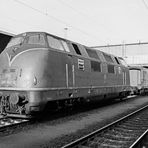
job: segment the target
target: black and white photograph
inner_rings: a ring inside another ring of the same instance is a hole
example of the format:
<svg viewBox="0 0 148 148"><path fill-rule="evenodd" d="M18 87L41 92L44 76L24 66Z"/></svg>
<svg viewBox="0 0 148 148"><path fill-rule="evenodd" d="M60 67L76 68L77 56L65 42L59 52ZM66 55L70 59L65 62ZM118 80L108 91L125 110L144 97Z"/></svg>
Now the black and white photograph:
<svg viewBox="0 0 148 148"><path fill-rule="evenodd" d="M0 148L148 148L148 0L0 0Z"/></svg>

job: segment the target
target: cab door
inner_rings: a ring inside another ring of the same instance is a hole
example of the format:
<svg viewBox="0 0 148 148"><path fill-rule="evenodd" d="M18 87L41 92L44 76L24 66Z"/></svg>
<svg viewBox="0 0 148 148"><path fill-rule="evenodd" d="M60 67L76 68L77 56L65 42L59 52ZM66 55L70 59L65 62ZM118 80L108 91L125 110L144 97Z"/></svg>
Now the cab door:
<svg viewBox="0 0 148 148"><path fill-rule="evenodd" d="M75 68L73 62L73 55L69 54L67 56L67 62L65 66L66 72L66 85L67 89L69 87L75 87Z"/></svg>

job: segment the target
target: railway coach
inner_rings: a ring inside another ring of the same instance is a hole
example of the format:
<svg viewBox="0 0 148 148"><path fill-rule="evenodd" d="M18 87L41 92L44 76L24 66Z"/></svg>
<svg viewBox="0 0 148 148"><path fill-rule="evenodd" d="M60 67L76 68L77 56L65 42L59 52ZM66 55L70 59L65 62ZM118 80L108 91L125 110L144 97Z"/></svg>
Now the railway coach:
<svg viewBox="0 0 148 148"><path fill-rule="evenodd" d="M130 80L131 94L134 95L143 95L148 93L148 68L138 65L130 65L129 68L130 76Z"/></svg>
<svg viewBox="0 0 148 148"><path fill-rule="evenodd" d="M129 70L123 59L100 51L92 49L83 45L43 32L27 32L14 36L10 41L5 49L0 56L0 102L1 112L3 113L19 115L29 115L36 112L40 112L44 110L46 106L53 107L49 104L53 104L58 107L63 106L74 104L74 103L92 100L93 101L99 101L105 99L112 99L116 97L122 98L128 95L130 91L129 81Z"/></svg>

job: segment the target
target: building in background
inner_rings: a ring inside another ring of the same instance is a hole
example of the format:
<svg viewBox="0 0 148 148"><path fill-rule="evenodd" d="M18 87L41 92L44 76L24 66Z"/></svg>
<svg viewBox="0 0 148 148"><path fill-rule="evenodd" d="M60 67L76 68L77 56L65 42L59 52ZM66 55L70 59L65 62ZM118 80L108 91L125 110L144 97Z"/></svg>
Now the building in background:
<svg viewBox="0 0 148 148"><path fill-rule="evenodd" d="M97 46L91 47L95 49L96 49L112 54L119 56L124 58L128 64L137 65L141 65L148 66L148 42L138 42L140 43L125 44L111 45L101 46Z"/></svg>

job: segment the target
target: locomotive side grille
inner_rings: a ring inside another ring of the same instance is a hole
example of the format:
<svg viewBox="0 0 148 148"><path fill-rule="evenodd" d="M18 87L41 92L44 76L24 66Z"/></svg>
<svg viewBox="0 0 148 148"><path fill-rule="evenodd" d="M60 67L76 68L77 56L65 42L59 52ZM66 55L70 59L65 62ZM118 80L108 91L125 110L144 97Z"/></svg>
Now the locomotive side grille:
<svg viewBox="0 0 148 148"><path fill-rule="evenodd" d="M84 70L84 60L80 59L78 59L78 69L83 70Z"/></svg>

